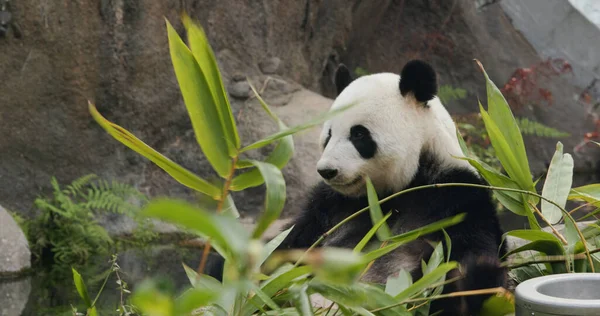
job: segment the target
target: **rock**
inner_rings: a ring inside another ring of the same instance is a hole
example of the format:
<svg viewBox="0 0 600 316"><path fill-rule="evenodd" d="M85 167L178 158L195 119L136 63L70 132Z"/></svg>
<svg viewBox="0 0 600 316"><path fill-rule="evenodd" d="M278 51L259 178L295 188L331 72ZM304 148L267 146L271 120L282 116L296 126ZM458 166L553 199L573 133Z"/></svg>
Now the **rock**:
<svg viewBox="0 0 600 316"><path fill-rule="evenodd" d="M246 76L242 74L241 74L237 73L239 74L235 74L232 76L232 80L235 82L245 81L246 80Z"/></svg>
<svg viewBox="0 0 600 316"><path fill-rule="evenodd" d="M31 277L4 281L0 280L0 316L21 316L28 301L31 288Z"/></svg>
<svg viewBox="0 0 600 316"><path fill-rule="evenodd" d="M31 267L31 254L29 248L28 242L23 232L13 218L5 209L0 206L0 221L1 225L0 234L0 275L15 275L23 272Z"/></svg>
<svg viewBox="0 0 600 316"><path fill-rule="evenodd" d="M246 99L249 97L251 90L250 86L247 81L238 81L240 82L235 82L232 84L230 86L229 92L231 96L232 96L239 99Z"/></svg>
<svg viewBox="0 0 600 316"><path fill-rule="evenodd" d="M340 60L353 69L360 66L370 72L397 71L410 58L419 55L433 63L439 71L440 85L447 84L469 90L469 99L455 102L449 106L452 113L477 110L477 95L485 97L485 84L472 59L480 59L491 77L500 87L517 67L526 67L540 59L510 24L500 6L495 5L478 14L472 0L446 1L342 1L281 1L266 5L256 5L251 1L96 1L89 1L73 7L51 0L40 12L40 0L11 1L13 21L18 21L23 33L21 41L9 36L0 44L0 72L3 76L0 88L0 104L4 105L0 133L0 200L7 208L23 210L24 215L33 215L30 206L39 191L48 192L52 175L65 184L87 173L133 183L152 196L168 196L195 200L195 192L182 186L158 167L112 138L91 119L86 100L92 100L107 119L126 128L153 148L207 180L216 175L198 148L173 70L163 17L167 18L179 34L184 34L179 12L184 11L202 23L228 88L237 73L251 77L274 71L289 83L296 82L315 93L310 99L331 102L317 94L333 97L331 70ZM541 122L561 129L565 117L569 118L564 130L574 136L563 142L566 150L579 141L578 137L595 128L585 117L583 108L571 101L568 81L553 90L557 106L540 109ZM245 144L275 131L267 122L255 100L248 100L244 86L241 99L231 97L234 116L246 122L240 132ZM319 148L298 140L297 158L284 171L288 187L290 208L298 208L299 196L306 191L305 175L313 173L314 165L308 152ZM278 116L301 112L296 106L311 106L296 99L299 92L268 95ZM540 143L539 149L527 147L531 162L541 167L551 159L556 141L550 139L551 144ZM238 200L239 208L255 214L263 208L263 202L257 195ZM269 146L256 152L255 158L262 159L270 152ZM275 58L281 59L275 70L268 69L267 64L276 65ZM443 29L431 21L447 21ZM88 17L84 26L77 22L81 16ZM286 123L305 121L303 116ZM576 157L576 165L584 160Z"/></svg>
<svg viewBox="0 0 600 316"><path fill-rule="evenodd" d="M275 74L279 68L279 67L281 63L281 59L277 57L271 57L259 63L259 67L264 74Z"/></svg>

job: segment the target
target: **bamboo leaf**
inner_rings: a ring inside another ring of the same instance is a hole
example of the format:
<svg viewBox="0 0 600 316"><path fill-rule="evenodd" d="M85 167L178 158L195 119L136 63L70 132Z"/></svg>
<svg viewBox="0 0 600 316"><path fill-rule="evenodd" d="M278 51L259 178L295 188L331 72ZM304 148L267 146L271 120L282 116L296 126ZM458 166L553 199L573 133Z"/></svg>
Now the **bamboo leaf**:
<svg viewBox="0 0 600 316"><path fill-rule="evenodd" d="M425 289L430 286L444 276L449 272L454 269L458 267L458 263L453 261L452 262L444 263L440 264L437 268L432 271L418 280L406 289L393 298L399 302L406 300L411 297Z"/></svg>
<svg viewBox="0 0 600 316"><path fill-rule="evenodd" d="M375 233L387 220L391 215L392 214L390 211L389 213L373 226L361 240L355 247L353 250L356 254L362 251L364 247L365 247L375 234Z"/></svg>
<svg viewBox="0 0 600 316"><path fill-rule="evenodd" d="M395 296L405 290L413 284L412 276L409 272L404 269L401 269L397 276L392 277L388 277L385 288L385 292L392 296Z"/></svg>
<svg viewBox="0 0 600 316"><path fill-rule="evenodd" d="M563 208L566 204L567 199L572 183L574 162L570 154L563 154L563 146L561 142L558 142L556 146L556 151L551 161L542 192L542 196L547 199L553 201ZM558 207L545 200L542 200L541 210L543 215L551 224L555 224L559 222L563 215L561 209Z"/></svg>
<svg viewBox="0 0 600 316"><path fill-rule="evenodd" d="M437 231L457 224L463 221L466 214L462 213L435 222L424 226L406 233L394 236L386 240L391 242L410 241L427 234L432 233Z"/></svg>
<svg viewBox="0 0 600 316"><path fill-rule="evenodd" d="M367 176L366 182L368 198L369 207L370 215L373 224L380 222L383 217L384 217L382 211L377 194L371 181ZM383 222L380 227L376 232L378 239L382 241L387 239L391 237L392 235L391 231L386 222Z"/></svg>
<svg viewBox="0 0 600 316"><path fill-rule="evenodd" d="M270 297L272 297L281 290L289 286L292 281L309 275L312 271L312 267L308 266L293 267L293 265L289 264L281 267L274 273L272 274L270 278L261 284L260 288L264 293ZM261 306L259 298L253 296L247 300L242 308L242 315L250 315L254 313L258 310L258 306Z"/></svg>
<svg viewBox="0 0 600 316"><path fill-rule="evenodd" d="M192 53L168 21L167 26L169 45L172 62L177 80L198 142L206 158L221 177L226 178L231 167L228 140L215 99L206 76Z"/></svg>
<svg viewBox="0 0 600 316"><path fill-rule="evenodd" d="M189 229L206 238L210 238L215 249L226 259L231 261L232 255L239 260L244 257L250 237L246 229L234 218L227 215L217 214L211 213L183 201L160 198L152 201L147 204L141 212L141 216L152 217Z"/></svg>
<svg viewBox="0 0 600 316"><path fill-rule="evenodd" d="M285 181L281 172L275 165L258 161L253 161L253 163L260 172L265 181L266 189L265 206L265 210L258 220L253 233L253 238L259 238L270 225L275 220L279 217L284 206L286 197L286 190Z"/></svg>
<svg viewBox="0 0 600 316"><path fill-rule="evenodd" d="M494 122L503 138L508 145L509 152L504 152L504 154L514 157L515 162L514 171L520 170L522 173L519 178L511 175L512 179L520 179L518 182L522 185L524 190L534 190L523 138L518 125L507 102L502 94L495 84L491 81L482 64L477 60L475 60L483 73L486 80L486 88L489 116ZM503 147L497 147L493 144L497 152L505 150ZM502 165L506 167L503 161Z"/></svg>
<svg viewBox="0 0 600 316"><path fill-rule="evenodd" d="M220 292L213 291L206 289L192 288L187 290L179 297L175 299L174 306L174 315L190 315L190 313L199 308L211 304L216 301L219 297Z"/></svg>
<svg viewBox="0 0 600 316"><path fill-rule="evenodd" d="M88 293L87 288L80 274L73 267L72 269L73 279L78 293L79 295L83 300L87 308L91 308L92 306L92 302L90 298Z"/></svg>
<svg viewBox="0 0 600 316"><path fill-rule="evenodd" d="M510 178L516 181L523 190L532 190L533 184L530 172L525 174L522 164L515 155L511 148L511 146L500 128L480 103L480 111L491 142L499 159L507 173L509 174ZM529 169L528 164L526 169Z"/></svg>
<svg viewBox="0 0 600 316"><path fill-rule="evenodd" d="M294 144L292 135L289 135L282 138L277 144L273 151L266 158L265 162L270 163L278 167L278 169L282 169L287 164L294 154ZM235 191L239 191L260 185L265 182L259 171L255 168L240 175L233 179L231 187L231 190ZM251 83L250 86L262 107L273 120L278 124L280 130L281 132L289 128L271 111L266 103L258 93Z"/></svg>
<svg viewBox="0 0 600 316"><path fill-rule="evenodd" d="M192 269L188 266L186 264L182 263L185 272L193 288L197 288L204 289L216 292L222 291L223 286L219 281L212 277L208 275L203 274L199 275L196 271Z"/></svg>
<svg viewBox="0 0 600 316"><path fill-rule="evenodd" d="M514 296L508 291L501 295L500 294L492 296L484 301L482 308L479 315L494 316L507 316L514 315L515 311L515 307Z"/></svg>
<svg viewBox="0 0 600 316"><path fill-rule="evenodd" d="M491 185L496 187L516 189L521 189L521 187L512 179L498 172L483 162L473 158L461 157L456 157L460 159L467 160L472 166L476 168L483 178ZM497 190L493 190L493 194L499 200L501 204L514 213L520 215L527 215L528 210L524 204L525 202L521 193Z"/></svg>
<svg viewBox="0 0 600 316"><path fill-rule="evenodd" d="M300 286L296 286L289 289L293 292L292 298L294 305L298 312L302 316L311 316L315 314L312 309L311 302L307 293L308 285L309 284L305 283Z"/></svg>
<svg viewBox="0 0 600 316"><path fill-rule="evenodd" d="M197 191L205 194L214 198L218 198L221 194L220 189L197 176L161 154L137 138L132 134L126 130L102 117L93 104L89 102L89 111L98 124L117 140L148 159L165 171L175 179L182 184Z"/></svg>
<svg viewBox="0 0 600 316"><path fill-rule="evenodd" d="M594 203L600 201L600 183L594 183L596 184L591 184L571 189L567 199L571 200L582 200L589 203Z"/></svg>
<svg viewBox="0 0 600 316"><path fill-rule="evenodd" d="M390 243L386 246L372 251L363 256L363 261L366 263L375 260L392 251L400 246L416 239L420 237L459 223L464 219L465 215L466 214L463 213L432 223L406 233L400 234L386 240Z"/></svg>
<svg viewBox="0 0 600 316"><path fill-rule="evenodd" d="M285 239L287 237L294 227L295 226L293 226L288 229L280 233L266 244L263 250L263 254L262 258L258 261L256 267L260 267Z"/></svg>
<svg viewBox="0 0 600 316"><path fill-rule="evenodd" d="M155 282L148 280L139 284L136 288L131 298L131 302L145 315L152 316L175 316L174 310L175 306L172 297L161 291Z"/></svg>
<svg viewBox="0 0 600 316"><path fill-rule="evenodd" d="M240 139L231 109L230 103L227 95L214 53L209 43L203 28L200 25L193 22L188 15L184 14L182 20L187 32L190 48L195 58L206 77L210 89L214 98L216 106L226 136L230 156L234 156L241 145Z"/></svg>
<svg viewBox="0 0 600 316"><path fill-rule="evenodd" d="M344 111L357 104L355 103L351 103L325 113L310 121L288 129L279 132L269 136L252 144L241 149L240 152L244 152L246 151L263 147L269 144L286 136L291 135L318 125L334 117Z"/></svg>

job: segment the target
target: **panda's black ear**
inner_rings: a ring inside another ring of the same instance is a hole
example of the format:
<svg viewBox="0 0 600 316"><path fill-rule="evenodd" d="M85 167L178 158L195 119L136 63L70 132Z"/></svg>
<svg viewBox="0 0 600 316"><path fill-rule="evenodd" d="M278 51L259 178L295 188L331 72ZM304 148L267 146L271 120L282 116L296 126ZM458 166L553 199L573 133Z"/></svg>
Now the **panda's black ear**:
<svg viewBox="0 0 600 316"><path fill-rule="evenodd" d="M425 62L420 60L412 60L407 63L402 70L401 77L399 85L402 96L404 96L409 93L412 93L416 100L419 102L425 103L433 98L437 93L437 81L436 74L432 66Z"/></svg>
<svg viewBox="0 0 600 316"><path fill-rule="evenodd" d="M338 96L354 79L351 74L347 67L343 64L339 64L339 65L335 72L335 84Z"/></svg>

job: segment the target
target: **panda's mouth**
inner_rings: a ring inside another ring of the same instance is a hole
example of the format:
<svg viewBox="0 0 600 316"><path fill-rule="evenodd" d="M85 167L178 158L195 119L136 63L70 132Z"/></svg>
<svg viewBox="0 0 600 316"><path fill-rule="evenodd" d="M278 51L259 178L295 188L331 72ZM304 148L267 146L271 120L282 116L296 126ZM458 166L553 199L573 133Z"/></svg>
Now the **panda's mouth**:
<svg viewBox="0 0 600 316"><path fill-rule="evenodd" d="M346 188L354 186L358 184L362 181L362 176L359 176L353 180L349 182L344 184L332 183L332 185L339 187Z"/></svg>

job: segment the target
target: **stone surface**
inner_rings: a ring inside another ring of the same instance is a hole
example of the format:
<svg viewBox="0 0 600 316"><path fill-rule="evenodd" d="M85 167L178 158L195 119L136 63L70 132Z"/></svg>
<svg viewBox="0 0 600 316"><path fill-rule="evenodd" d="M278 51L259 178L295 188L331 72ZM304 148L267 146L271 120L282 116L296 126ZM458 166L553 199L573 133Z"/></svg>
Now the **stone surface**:
<svg viewBox="0 0 600 316"><path fill-rule="evenodd" d="M33 215L32 201L38 194L49 192L51 175L64 184L89 173L133 183L152 196L165 195L193 200L197 195L176 182L146 159L114 140L91 119L87 107L87 99L95 102L100 112L176 162L208 179L216 176L197 145L174 75L169 54L164 17L183 35L180 12L185 11L201 22L216 53L226 87L230 85L235 74L246 74L258 88L264 83L259 64L276 55L281 61L276 72L287 84L297 83L308 89L291 92L265 92L268 101L290 126L303 121L319 111L326 110L331 100L316 94L332 97L332 68L342 61L352 69L359 66L370 72L386 71L399 72L406 61L417 56L432 62L440 74L440 82L469 90L469 99L448 104L452 114L477 110L477 97L485 94L483 77L473 62L473 58L480 59L493 80L500 85L505 82L516 67L525 67L540 60L537 54L513 27L499 5L492 5L478 13L472 0L442 1L319 1L243 2L231 0L215 1L116 1L96 0L84 2L20 0L11 2L12 20L20 26L22 37L10 36L0 39L0 105L0 196L0 202L26 215ZM540 109L528 114L547 124L562 128L574 136L563 141L567 152L593 125L585 119L582 108L572 102L568 81L559 81L552 86L557 106ZM309 185L306 178L314 173L314 156L318 155L316 139L303 140L299 135L295 160L284 170L290 199L285 210L301 208L300 197ZM240 132L245 145L275 131L254 99L241 100L231 97L233 113L242 126ZM534 172L543 171L554 150L555 141L528 140L529 154ZM238 206L245 214L256 214L263 208L261 187L238 194ZM575 158L576 166L588 168L596 161L588 156ZM271 147L250 154L262 160ZM298 96L307 97L318 105L299 100Z"/></svg>
<svg viewBox="0 0 600 316"><path fill-rule="evenodd" d="M8 275L17 274L31 267L31 254L29 250L29 246L26 238L19 226L5 209L0 206L0 275Z"/></svg>
<svg viewBox="0 0 600 316"><path fill-rule="evenodd" d="M21 316L24 309L27 303L31 289L31 281L30 277L11 280L0 280L0 316Z"/></svg>
<svg viewBox="0 0 600 316"><path fill-rule="evenodd" d="M246 81L241 81L237 82L234 82L234 83L230 85L230 89L228 91L230 95L236 98L241 99L247 99L251 93L251 89L249 85Z"/></svg>
<svg viewBox="0 0 600 316"><path fill-rule="evenodd" d="M281 59L277 57L271 57L259 63L259 67L263 74L275 74L278 70L280 66L281 62Z"/></svg>

